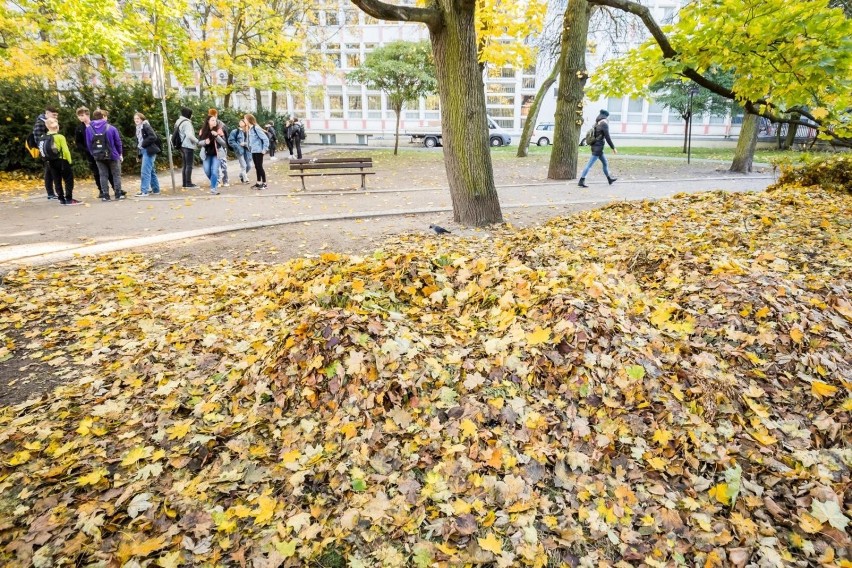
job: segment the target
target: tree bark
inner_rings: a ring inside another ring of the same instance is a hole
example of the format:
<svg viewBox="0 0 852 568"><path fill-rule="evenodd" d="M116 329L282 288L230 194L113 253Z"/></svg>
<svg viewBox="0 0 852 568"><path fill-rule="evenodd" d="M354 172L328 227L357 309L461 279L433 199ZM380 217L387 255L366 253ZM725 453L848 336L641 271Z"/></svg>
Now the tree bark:
<svg viewBox="0 0 852 568"><path fill-rule="evenodd" d="M583 120L583 96L585 80L588 76L585 63L585 56L591 5L585 0L570 0L565 12L562 41L562 53L559 85L557 93L557 103L553 150L551 154L548 178L560 180L577 178L578 143Z"/></svg>
<svg viewBox="0 0 852 568"><path fill-rule="evenodd" d="M439 0L438 5L442 14L442 26L429 26L435 61L442 112L442 134L443 150L453 206L454 221L465 225L480 226L502 222L502 215L494 179L488 133L483 76L478 62L474 21L475 3L456 0Z"/></svg>
<svg viewBox="0 0 852 568"><path fill-rule="evenodd" d="M271 97L270 108L272 113L277 115L278 109L278 92L272 89L271 93Z"/></svg>
<svg viewBox="0 0 852 568"><path fill-rule="evenodd" d="M795 138L797 130L797 124L788 124L788 128L785 141L784 140L783 149L788 149L792 148L795 142ZM796 113L792 114L792 119L797 121L800 119L800 115ZM779 126L779 132L780 130L780 124Z"/></svg>
<svg viewBox="0 0 852 568"><path fill-rule="evenodd" d="M350 0L354 5L375 18L393 21L414 21L426 24L430 32L442 111L442 137L445 165L449 182L455 221L464 225L481 226L502 222L502 215L494 181L488 134L483 77L478 61L474 17L476 2L472 0L435 0L426 8L393 5L379 0Z"/></svg>
<svg viewBox="0 0 852 568"><path fill-rule="evenodd" d="M398 155L399 136L400 118L401 120L402 105L398 105L400 106L395 106L394 110L396 115L395 134L394 156Z"/></svg>
<svg viewBox="0 0 852 568"><path fill-rule="evenodd" d="M548 77L544 80L537 93L532 104L525 122L516 156L521 158L528 156L528 149L540 109L541 103L558 76L562 63L564 52L561 52L557 62Z"/></svg>
<svg viewBox="0 0 852 568"><path fill-rule="evenodd" d="M261 91L258 87L253 88L256 102L256 112L263 112L263 107L261 95L262 95Z"/></svg>
<svg viewBox="0 0 852 568"><path fill-rule="evenodd" d="M732 165L729 171L739 173L750 173L752 170L753 158L758 136L759 118L757 115L747 112L744 117Z"/></svg>

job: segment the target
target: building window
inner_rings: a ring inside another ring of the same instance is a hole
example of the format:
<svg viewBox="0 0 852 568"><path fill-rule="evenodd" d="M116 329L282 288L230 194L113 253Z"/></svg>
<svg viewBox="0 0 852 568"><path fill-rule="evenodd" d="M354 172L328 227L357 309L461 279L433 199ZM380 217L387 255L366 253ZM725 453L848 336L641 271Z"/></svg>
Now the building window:
<svg viewBox="0 0 852 568"><path fill-rule="evenodd" d="M355 95L351 95L351 94L347 96L348 114L349 118L355 118L359 119L362 118L363 104L363 100L361 94Z"/></svg>
<svg viewBox="0 0 852 568"><path fill-rule="evenodd" d="M514 79L516 76L516 70L511 67L504 67L500 69L499 77L504 78L510 78Z"/></svg>
<svg viewBox="0 0 852 568"><path fill-rule="evenodd" d="M514 96L505 96L489 95L485 98L488 105L495 105L514 106Z"/></svg>
<svg viewBox="0 0 852 568"><path fill-rule="evenodd" d="M487 114L492 117L513 118L514 116L514 109L502 107L498 108L489 107L487 110Z"/></svg>
<svg viewBox="0 0 852 568"><path fill-rule="evenodd" d="M346 53L346 64L348 68L356 68L360 67L361 63L360 58L360 53Z"/></svg>
<svg viewBox="0 0 852 568"><path fill-rule="evenodd" d="M331 26L336 26L340 25L339 15L337 11L328 11L325 13L326 21L326 25Z"/></svg>
<svg viewBox="0 0 852 568"><path fill-rule="evenodd" d="M330 118L343 118L343 101L342 88L338 86L336 87L328 87L329 113Z"/></svg>
<svg viewBox="0 0 852 568"><path fill-rule="evenodd" d="M607 102L607 109L610 114L609 119L609 123L621 122L622 102L623 102L621 98L609 98Z"/></svg>
<svg viewBox="0 0 852 568"><path fill-rule="evenodd" d="M536 74L536 66L537 65L533 64L528 67L526 67L523 71L523 75L526 76L535 76Z"/></svg>
<svg viewBox="0 0 852 568"><path fill-rule="evenodd" d="M305 106L305 98L304 94L300 93L293 93L292 96L293 105L291 109L291 114L296 116L300 115L304 116Z"/></svg>
<svg viewBox="0 0 852 568"><path fill-rule="evenodd" d="M134 56L130 56L128 60L130 72L135 73L143 73L143 67L142 58Z"/></svg>
<svg viewBox="0 0 852 568"><path fill-rule="evenodd" d="M526 118L528 115L532 105L534 101L534 95L522 95L521 108L521 114L520 112L522 118Z"/></svg>
<svg viewBox="0 0 852 568"><path fill-rule="evenodd" d="M509 129L513 128L514 120L512 119L495 119L495 123L500 127Z"/></svg>
<svg viewBox="0 0 852 568"><path fill-rule="evenodd" d="M309 95L310 105L311 105L310 112L311 118L324 118L324 94L321 88L315 88L310 91Z"/></svg>
<svg viewBox="0 0 852 568"><path fill-rule="evenodd" d="M362 145L368 145L369 135L365 134L358 134L357 137L357 144Z"/></svg>
<svg viewBox="0 0 852 568"><path fill-rule="evenodd" d="M522 89L535 89L536 83L536 81L534 77L532 78L528 78L528 77L522 79Z"/></svg>
<svg viewBox="0 0 852 568"><path fill-rule="evenodd" d="M365 52L367 53L371 52L376 49L376 48L378 44L374 43L365 43L364 46Z"/></svg>
<svg viewBox="0 0 852 568"><path fill-rule="evenodd" d="M334 134L321 134L320 136L321 140L321 144L328 145L332 145L336 144L336 135Z"/></svg>
<svg viewBox="0 0 852 568"><path fill-rule="evenodd" d="M367 98L368 118L382 118L382 104L381 95L377 94L368 94Z"/></svg>
<svg viewBox="0 0 852 568"><path fill-rule="evenodd" d="M515 94L515 85L510 83L489 83L487 86L487 94L499 94L503 93L510 94Z"/></svg>
<svg viewBox="0 0 852 568"><path fill-rule="evenodd" d="M627 123L642 123L642 112L644 103L644 99L638 99L630 98L628 102Z"/></svg>
<svg viewBox="0 0 852 568"><path fill-rule="evenodd" d="M649 105L647 119L647 123L662 123L663 119L663 106L655 101L649 101Z"/></svg>

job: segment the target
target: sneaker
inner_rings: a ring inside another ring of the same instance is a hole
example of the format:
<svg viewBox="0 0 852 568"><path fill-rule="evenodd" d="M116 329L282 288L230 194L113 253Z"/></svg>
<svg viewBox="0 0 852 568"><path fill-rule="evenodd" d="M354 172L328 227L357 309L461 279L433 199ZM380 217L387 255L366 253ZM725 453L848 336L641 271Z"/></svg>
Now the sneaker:
<svg viewBox="0 0 852 568"><path fill-rule="evenodd" d="M108 196L103 196L99 199L101 199L101 201L106 202L111 201L111 198Z"/></svg>
<svg viewBox="0 0 852 568"><path fill-rule="evenodd" d="M252 186L253 189L261 189L262 187L262 185L259 181Z"/></svg>
<svg viewBox="0 0 852 568"><path fill-rule="evenodd" d="M48 195L47 198L49 200L58 200L58 197L55 195Z"/></svg>
<svg viewBox="0 0 852 568"><path fill-rule="evenodd" d="M122 200L126 199L127 194L125 191L121 191L119 195L117 197L118 200Z"/></svg>
<svg viewBox="0 0 852 568"><path fill-rule="evenodd" d="M158 189L157 191L152 191L151 194L156 195L160 194L161 193Z"/></svg>
<svg viewBox="0 0 852 568"><path fill-rule="evenodd" d="M226 183L221 184L220 187L230 187L230 184L226 182Z"/></svg>
<svg viewBox="0 0 852 568"><path fill-rule="evenodd" d="M199 186L195 184L190 184L192 185L184 186L184 189L200 189L200 186Z"/></svg>
<svg viewBox="0 0 852 568"><path fill-rule="evenodd" d="M261 185L261 189L267 189L268 187L266 182L265 182Z"/></svg>
<svg viewBox="0 0 852 568"><path fill-rule="evenodd" d="M214 188L212 188L210 192L213 195L218 195L221 193L218 191Z"/></svg>
<svg viewBox="0 0 852 568"><path fill-rule="evenodd" d="M62 199L60 199L58 200L60 205L66 205L66 201Z"/></svg>
<svg viewBox="0 0 852 568"><path fill-rule="evenodd" d="M142 192L140 191L133 196L136 197L147 197L148 195L148 193L146 192Z"/></svg>
<svg viewBox="0 0 852 568"><path fill-rule="evenodd" d="M295 156L291 154L289 157L290 160L296 159L293 157Z"/></svg>
<svg viewBox="0 0 852 568"><path fill-rule="evenodd" d="M68 199L70 200L66 200L65 204L68 205L79 205L83 204L79 201L75 199Z"/></svg>

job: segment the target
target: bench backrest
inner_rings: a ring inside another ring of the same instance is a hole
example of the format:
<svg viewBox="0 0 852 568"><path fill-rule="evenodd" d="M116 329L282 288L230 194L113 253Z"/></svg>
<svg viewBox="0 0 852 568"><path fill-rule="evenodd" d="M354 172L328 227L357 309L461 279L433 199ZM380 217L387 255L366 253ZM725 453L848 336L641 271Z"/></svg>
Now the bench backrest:
<svg viewBox="0 0 852 568"><path fill-rule="evenodd" d="M294 160L290 160L290 170L302 171L307 170L344 168L356 168L360 169L372 167L372 158L368 157L362 158L323 158Z"/></svg>

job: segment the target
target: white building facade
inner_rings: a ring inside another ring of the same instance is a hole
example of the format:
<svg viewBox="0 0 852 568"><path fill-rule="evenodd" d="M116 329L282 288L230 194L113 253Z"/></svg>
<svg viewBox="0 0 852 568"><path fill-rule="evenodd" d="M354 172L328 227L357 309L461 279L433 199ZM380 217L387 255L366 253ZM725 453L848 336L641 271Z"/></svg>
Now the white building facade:
<svg viewBox="0 0 852 568"><path fill-rule="evenodd" d="M392 139L397 116L390 108L385 93L346 81L346 74L358 67L372 50L388 42L428 40L428 31L423 24L379 21L363 13L346 0L332 0L319 16L319 23L310 49L324 54L331 63L329 70L310 72L306 92L279 94L277 111L297 116L304 120L310 143L365 145L376 139ZM506 68L489 70L485 79L485 91L488 113L498 125L514 135L520 134L537 90L551 70L551 62L541 61L536 65L524 69ZM683 138L684 124L679 115L650 100L623 97L586 102L585 122L590 125L600 109L608 109L611 131L630 136L669 139L674 143ZM627 36L616 45L608 46L608 33L591 34L589 45L604 47L587 51L587 65L594 81L594 68L602 61L644 40L647 34L637 19L637 25L629 28ZM440 106L437 94L408 105L402 112L400 132L433 127L440 129ZM738 134L740 117L696 117L692 136L726 138ZM672 0L649 0L644 3L650 7L657 21L665 23L674 17L682 3ZM553 122L556 108L556 84L546 94L538 118L537 123ZM236 105L251 107L253 102L236 97ZM268 109L269 99L265 93L264 107Z"/></svg>

